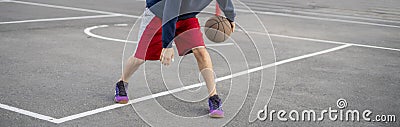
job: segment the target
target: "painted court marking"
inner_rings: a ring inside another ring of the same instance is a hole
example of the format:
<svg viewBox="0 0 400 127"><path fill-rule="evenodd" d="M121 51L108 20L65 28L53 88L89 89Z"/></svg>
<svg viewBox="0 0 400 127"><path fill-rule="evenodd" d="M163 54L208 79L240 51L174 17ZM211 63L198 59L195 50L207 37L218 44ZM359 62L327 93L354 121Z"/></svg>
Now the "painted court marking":
<svg viewBox="0 0 400 127"><path fill-rule="evenodd" d="M310 41L315 42L325 43L336 44L344 45L349 44L353 46L362 47L378 49L388 50L395 51L400 51L400 49L394 48L384 47L378 46L368 45L353 43L345 42L335 41L319 39L309 38L293 36L284 35L278 34L274 34L270 33L268 34L261 32L248 31L248 33L264 35L267 35L275 37L286 38L300 40ZM239 29L237 29L237 31L242 31Z"/></svg>
<svg viewBox="0 0 400 127"><path fill-rule="evenodd" d="M268 35L276 37L287 38L301 40L311 41L324 43L339 44L349 44L353 46L362 47L371 48L387 50L396 51L400 51L400 49L384 47L368 45L352 43L344 42L334 41L326 40L316 39L300 37L291 36L275 34L270 34ZM263 34L265 33L253 32L249 32L252 33Z"/></svg>
<svg viewBox="0 0 400 127"><path fill-rule="evenodd" d="M377 23L368 22L358 21L350 20L340 19L330 18L316 17L300 15L290 14L285 13L269 12L253 11L258 14L271 15L283 16L290 17L300 18L307 19L319 20L326 21L342 22L347 23L361 24L365 25L380 26L385 27L400 28L400 26L394 25L383 24ZM239 9L235 9L239 12L248 12L247 10ZM313 14L318 16L319 15L324 16L321 14ZM390 22L396 22L394 21L387 21ZM351 17L353 16L348 16ZM366 20L365 18L364 20Z"/></svg>
<svg viewBox="0 0 400 127"><path fill-rule="evenodd" d="M97 25L99 26L95 26L89 27L84 29L84 33L92 37L98 38L100 39L112 41L124 43L126 42L127 43L137 43L137 41L130 41L119 39L108 37L103 36L95 34L91 32L92 30L100 28L105 28L110 26L108 25ZM206 46L224 46L235 45L232 43L217 43L213 44L206 44ZM125 27L129 25L127 24L115 24L112 26L121 27Z"/></svg>
<svg viewBox="0 0 400 127"><path fill-rule="evenodd" d="M116 17L121 15L112 14L114 15L101 15L85 16L71 17L55 18L40 19L28 20L13 21L1 22L0 21L0 25L9 24L27 23L36 22L40 22L57 21L69 20L84 19L100 18L111 17Z"/></svg>
<svg viewBox="0 0 400 127"><path fill-rule="evenodd" d="M284 11L279 13L281 13L288 12L286 13L291 13L293 15L299 14L312 15L317 16L334 17L340 18L355 19L367 21L385 22L396 23L400 23L399 21L391 20L382 19L376 18L366 17L352 16L348 15L332 14L321 12L304 11L298 10L281 10ZM272 9L268 9L267 7L267 10L263 11L257 11L260 12L274 12L274 10ZM255 7L255 8L266 9L266 8ZM366 15L364 16L368 16L370 15ZM246 11L245 9L244 11Z"/></svg>
<svg viewBox="0 0 400 127"><path fill-rule="evenodd" d="M139 16L137 16L125 14L110 12L97 10L91 9L86 9L73 7L61 6L48 4L40 3L29 2L13 0L9 0L9 2L11 2L23 4L39 6L53 8L63 9L70 10L80 11L85 12L89 12L102 14L113 15L118 15L126 17L139 18Z"/></svg>
<svg viewBox="0 0 400 127"><path fill-rule="evenodd" d="M131 100L126 104L115 104L108 106L88 111L69 116L58 119L51 117L32 112L17 108L6 105L0 103L0 108L1 108L22 114L43 120L45 120L54 123L61 123L72 120L84 117L102 112L114 109L132 104L140 102L159 97L186 90L193 88L199 87L204 85L204 83L198 83L191 85L182 87L154 94L146 96ZM244 75L254 72L258 71L275 66L278 66L283 64L292 62L308 58L319 55L325 54L327 53L336 51L352 46L351 44L346 44L344 45L343 45L328 49L317 52L312 53L287 59L273 63L246 70L222 77L217 78L216 81L217 82L225 80Z"/></svg>
<svg viewBox="0 0 400 127"><path fill-rule="evenodd" d="M328 18L321 18L317 17L305 16L290 14L281 13L269 12L264 12L254 11L259 14L274 15L291 17L302 18L318 20L332 21L350 23L369 25L388 27L400 28L400 26L391 25L374 23L365 22L357 21L347 20ZM139 16L131 15L118 13L103 11L88 9L79 8L63 6L54 5L38 3L28 2L13 0L3 0L3 2L11 2L25 4L39 6L47 7L64 9L71 10L88 12L105 14L119 16L137 18L141 17ZM400 51L400 49L384 47L370 45L366 45L353 43L349 43L343 42L333 41L318 39L299 37L285 35L273 34L269 34L272 36L286 38L305 40L310 40L316 42L328 43L339 44L351 44L354 46L364 47L371 48L381 49L395 51ZM102 37L94 35L93 37L101 38L102 39L121 42L121 40L120 39L116 39L104 37ZM260 34L264 34L266 33L254 32L253 33ZM243 10L237 9L239 11L245 11L247 10Z"/></svg>
<svg viewBox="0 0 400 127"><path fill-rule="evenodd" d="M271 36L285 38L301 40L311 41L316 42L326 43L335 44L349 44L353 46L362 47L378 49L388 50L395 51L400 51L400 49L395 48L391 48L378 46L368 45L352 43L336 41L332 41L328 40L317 39L301 37L292 36L276 34L268 34ZM264 34L266 33L256 32L251 32L251 31L248 33Z"/></svg>
<svg viewBox="0 0 400 127"><path fill-rule="evenodd" d="M302 37L293 36L277 34L273 34L271 33L267 34L262 32L248 31L248 33L264 35L268 35L274 37L286 38L300 40L310 41L315 42L326 43L333 44L337 44L344 45L349 44L353 46L360 47L372 48L377 49L387 50L396 51L400 51L400 49L394 48L385 47L369 45L360 44L347 42L334 41L328 40L318 39ZM236 31L241 31L240 29L236 29Z"/></svg>
<svg viewBox="0 0 400 127"><path fill-rule="evenodd" d="M305 16L290 14L281 13L269 12L262 12L254 11L259 14L274 15L284 16L291 17L302 18L318 20L331 21L350 23L369 25L388 27L400 28L400 26L391 25L374 23L365 22L357 21L347 20L328 18L321 18L317 17ZM127 17L138 18L141 16L130 15L118 13L103 11L88 9L79 8L63 6L54 5L38 3L20 1L12 0L6 0L7 2L11 2L25 4L39 6L64 9L80 11L96 13L97 13L120 16ZM364 47L371 48L381 49L395 51L400 51L400 49L392 48L367 45L352 43L333 41L318 39L299 37L284 35L274 34L270 34L271 36L287 38L305 40L310 40L316 42L328 43L339 44L351 44L354 46ZM96 37L102 39L120 42L122 41L119 39L110 38L98 36L91 34L95 36L92 37ZM260 34L264 34L266 33L254 32L253 33ZM245 10L236 9L239 11L243 11L244 12ZM126 42L123 39L122 42Z"/></svg>
<svg viewBox="0 0 400 127"><path fill-rule="evenodd" d="M15 112L36 118L54 123L61 123L72 120L95 114L106 111L147 100L162 96L174 93L193 88L199 87L205 84L201 83L170 90L142 97L132 100L130 100L128 104L115 104L101 108L65 117L58 119L40 114L14 107L3 104L0 103L0 108ZM396 51L400 51L400 49L389 48L376 46L358 44L341 42L316 39L298 37L290 36L275 34L270 34L271 36L304 40L329 43L336 44L343 44L343 45L313 53L308 54L284 60L243 71L230 75L222 77L216 79L217 82L220 81L233 78L239 76L258 71L275 66L281 65L287 63L300 60L327 53L336 51L352 46L356 46L389 50ZM139 18L139 16L130 15L111 12L102 11L89 9L85 9L72 7L61 6L46 4L29 2L9 0L1 0L0 2L11 2L32 5L63 9L96 13L105 14L103 15L73 17L46 19L27 20L21 21L11 21L8 23L2 22L5 24L14 24L11 22L20 23L31 22L54 21L75 19L94 18L98 18L110 16L111 17L120 16L136 18ZM278 15L283 16L312 19L317 20L333 21L351 23L370 25L389 27L400 28L400 26L373 23L345 20L326 18L320 18L308 16L302 16L290 14L279 13L261 12L260 14Z"/></svg>
<svg viewBox="0 0 400 127"><path fill-rule="evenodd" d="M378 26L389 27L396 28L400 28L400 26L385 24L375 23L359 21L347 20L343 19L329 18L315 17L311 16L307 16L291 14L274 12L269 12L253 11L256 12L258 14L271 15L275 15L289 17L301 18L308 19L318 20L329 21L340 22L349 23L360 24ZM91 9L87 9L72 7L63 6L55 5L40 3L29 2L14 0L7 0L7 2L11 2L23 4L39 6L54 8L64 9L71 10L88 12L104 14L118 14L122 16L127 17L139 18L139 16L124 14L112 12L96 10ZM239 9L235 9L239 12L250 12L247 10ZM347 18L348 18L353 16L347 16Z"/></svg>
<svg viewBox="0 0 400 127"><path fill-rule="evenodd" d="M385 47L378 46L368 45L354 43L335 41L327 40L310 38L302 37L291 36L278 34L268 34L271 36L285 38L301 40L302 40L325 43L338 44L352 44L353 46L371 48L387 50L396 51L400 51L400 49ZM28 20L14 21L4 22L0 22L0 25L5 24L27 23L36 22L58 21L70 20L81 19L100 18L111 17L117 17L122 15L116 14L114 15L100 15L88 16L72 17L56 18L42 19ZM96 26L85 28L84 33L85 33L90 36L93 37L106 40L119 42L126 43L124 42L131 43L138 43L135 41L125 41L125 40L108 37L103 36L92 33L91 30L98 29L96 28L101 28L110 27L107 25L98 25L100 26ZM221 46L234 45L231 43L223 43L219 44L207 44L207 46ZM266 33L250 31L247 32L257 34L267 35ZM128 24L114 24L114 26L128 26ZM237 29L237 31L242 31L238 29Z"/></svg>
<svg viewBox="0 0 400 127"><path fill-rule="evenodd" d="M33 117L38 119L45 120L50 122L54 122L55 118L51 117L36 113L22 109L17 108L3 104L0 103L0 108L1 108L12 111L22 114Z"/></svg>

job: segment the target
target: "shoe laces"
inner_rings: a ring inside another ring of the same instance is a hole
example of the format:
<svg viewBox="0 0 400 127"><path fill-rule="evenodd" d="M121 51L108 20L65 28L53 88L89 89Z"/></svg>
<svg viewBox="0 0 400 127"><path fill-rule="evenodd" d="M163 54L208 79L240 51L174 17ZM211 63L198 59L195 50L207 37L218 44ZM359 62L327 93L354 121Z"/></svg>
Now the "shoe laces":
<svg viewBox="0 0 400 127"><path fill-rule="evenodd" d="M117 85L119 92L118 94L122 96L126 96L126 92L124 83L123 82L119 82Z"/></svg>
<svg viewBox="0 0 400 127"><path fill-rule="evenodd" d="M211 103L212 107L213 109L214 107L214 110L222 108L220 106L220 98L219 100L218 96L214 96L210 98Z"/></svg>

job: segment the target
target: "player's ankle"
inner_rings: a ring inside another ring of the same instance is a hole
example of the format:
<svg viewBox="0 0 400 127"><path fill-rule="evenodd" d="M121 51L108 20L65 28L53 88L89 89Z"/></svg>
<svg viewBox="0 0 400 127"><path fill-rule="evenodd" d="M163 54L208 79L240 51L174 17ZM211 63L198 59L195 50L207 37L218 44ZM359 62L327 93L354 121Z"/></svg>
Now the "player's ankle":
<svg viewBox="0 0 400 127"><path fill-rule="evenodd" d="M216 91L215 93L213 93L209 94L209 98L210 97L217 95Z"/></svg>
<svg viewBox="0 0 400 127"><path fill-rule="evenodd" d="M121 79L118 80L118 82L123 81L125 83L129 83L127 81L121 78Z"/></svg>

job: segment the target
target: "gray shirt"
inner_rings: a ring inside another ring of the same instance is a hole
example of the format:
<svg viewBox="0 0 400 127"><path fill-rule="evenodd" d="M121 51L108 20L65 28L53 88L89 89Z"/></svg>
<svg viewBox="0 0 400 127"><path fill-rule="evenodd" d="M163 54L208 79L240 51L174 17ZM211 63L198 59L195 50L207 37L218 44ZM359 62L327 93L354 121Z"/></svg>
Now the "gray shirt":
<svg viewBox="0 0 400 127"><path fill-rule="evenodd" d="M173 45L171 43L175 35L175 31L176 27L175 25L179 18L187 18L194 17L210 4L213 0L146 0L147 6L157 17L162 18L162 38L163 48L169 48ZM218 3L220 8L228 19L233 22L236 15L235 13L233 4L231 0L216 0Z"/></svg>

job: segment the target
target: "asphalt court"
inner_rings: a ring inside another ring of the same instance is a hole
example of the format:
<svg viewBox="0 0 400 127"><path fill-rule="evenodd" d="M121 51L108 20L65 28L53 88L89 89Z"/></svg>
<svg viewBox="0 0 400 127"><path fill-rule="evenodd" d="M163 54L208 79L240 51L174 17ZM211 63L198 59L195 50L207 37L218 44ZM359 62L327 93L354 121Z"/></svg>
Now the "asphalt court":
<svg viewBox="0 0 400 127"><path fill-rule="evenodd" d="M115 2L109 5L104 1L65 2L61 1L31 1L30 5L19 2L0 2L0 11L5 12L0 14L1 50L0 60L2 85L0 91L1 115L0 126L56 126L73 126L77 125L90 126L145 126L145 121L140 117L150 117L158 114L147 113L146 110L157 110L156 105L152 105L153 97L165 110L178 115L188 117L207 115L207 103L204 96L206 92L205 86L185 89L178 89L199 83L198 72L192 54L185 57L176 57L174 64L170 68L161 67L159 62L147 62L131 79L129 90L133 106L143 110L135 110L129 105L118 105L113 102L113 86L121 71L121 55L125 44L115 40L116 39L124 40L131 27L143 10L143 1L127 1ZM251 25L252 21L246 21L244 17L238 21L246 29L256 42L252 44L241 30L237 30L232 36L236 42L228 42L219 46L208 42L217 77L221 79L218 83L217 89L223 98L230 96L225 107L228 117L233 119L226 126L263 126L270 125L305 126L309 124L327 126L331 125L342 126L395 126L399 123L355 122L339 122L325 121L320 123L294 122L259 121L248 123L249 114L256 97L261 81L267 85L264 91L270 91L274 81L274 69L276 69L276 82L274 95L270 103L270 109L322 109L329 106L335 107L337 98L346 98L351 108L370 109L377 113L399 115L397 108L399 104L399 60L400 36L399 28L352 23L296 18L288 16L258 14L270 33L276 55L277 67L270 65L275 60L272 48L268 41L256 25ZM115 39L110 40L89 36L84 30L91 27L108 25L91 30L92 34ZM164 85L159 71L163 71L167 79L180 78L182 85L175 80L164 80L168 86ZM127 43L125 54L131 54L135 48L135 43ZM156 124L174 125L166 119L153 119ZM246 12L238 12L239 17L253 16ZM211 123L198 122L192 126L203 126ZM178 91L173 93L164 93L177 87ZM200 21L204 22L207 15L201 15ZM228 111L236 111L237 105L242 107L237 113ZM347 46L339 49L329 50L340 46ZM261 99L267 100L269 96L262 96ZM57 21L34 19L57 19ZM229 74L240 74L232 78ZM39 3L46 6L32 5ZM252 73L245 73L253 68ZM15 22L29 20L29 22ZM256 47L260 53L255 52ZM203 117L206 121L211 119ZM178 67L179 61L183 62ZM74 19L69 17L79 17Z"/></svg>
<svg viewBox="0 0 400 127"><path fill-rule="evenodd" d="M3 22L9 21L26 20L34 19L47 18L59 18L63 17L82 16L93 15L93 13L85 12L81 12L66 10L57 9L51 8L47 8L36 6L28 6L23 4L15 3L2 3L1 8L7 10L12 10L7 13L2 14L2 18L0 21ZM46 14L40 13L43 12L54 12L52 13ZM15 10L12 8L24 8L24 10L15 9ZM17 16L19 15L25 15L23 16Z"/></svg>

